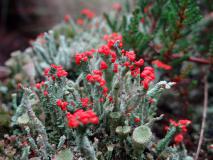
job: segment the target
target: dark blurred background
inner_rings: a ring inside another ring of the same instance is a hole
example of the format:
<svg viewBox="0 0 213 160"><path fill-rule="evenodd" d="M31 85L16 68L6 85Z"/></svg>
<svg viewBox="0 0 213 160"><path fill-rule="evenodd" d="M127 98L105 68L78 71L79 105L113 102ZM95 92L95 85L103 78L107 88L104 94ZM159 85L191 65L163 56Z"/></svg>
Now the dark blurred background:
<svg viewBox="0 0 213 160"><path fill-rule="evenodd" d="M9 58L11 52L18 49L22 50L29 46L29 41L34 38L40 33L48 30L56 24L62 21L65 14L70 14L72 18L80 14L81 9L88 8L94 11L96 15L100 15L103 12L108 10L112 6L113 0L0 0L0 65L4 64L5 60Z"/></svg>

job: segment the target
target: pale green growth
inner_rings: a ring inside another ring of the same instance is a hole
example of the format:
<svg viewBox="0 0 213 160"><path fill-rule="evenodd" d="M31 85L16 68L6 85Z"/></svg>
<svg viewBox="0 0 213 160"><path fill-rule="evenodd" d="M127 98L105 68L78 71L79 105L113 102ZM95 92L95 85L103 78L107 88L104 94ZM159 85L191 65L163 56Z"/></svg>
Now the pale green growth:
<svg viewBox="0 0 213 160"><path fill-rule="evenodd" d="M131 127L129 126L119 126L116 128L116 132L119 136L124 137L128 136L128 135L131 131Z"/></svg>
<svg viewBox="0 0 213 160"><path fill-rule="evenodd" d="M159 82L151 89L147 92L147 95L150 97L158 97L161 95L159 94L163 92L162 91L166 89L170 89L174 84L175 86L175 82L171 82L161 81Z"/></svg>
<svg viewBox="0 0 213 160"><path fill-rule="evenodd" d="M91 160L97 160L96 155L94 148L86 135L80 133L80 134L77 138L79 148L83 154L84 154L86 159Z"/></svg>
<svg viewBox="0 0 213 160"><path fill-rule="evenodd" d="M28 160L28 157L30 153L30 146L25 146L27 147L22 148L22 154L20 158L22 160Z"/></svg>
<svg viewBox="0 0 213 160"><path fill-rule="evenodd" d="M55 159L58 160L73 160L73 153L69 150L71 149L67 149L60 151L57 155L56 153Z"/></svg>
<svg viewBox="0 0 213 160"><path fill-rule="evenodd" d="M152 133L149 127L145 126L140 126L136 128L135 128L132 135L132 138L134 149L137 150L143 149L151 142L152 138Z"/></svg>
<svg viewBox="0 0 213 160"><path fill-rule="evenodd" d="M160 154L163 150L167 149L166 148L169 144L173 137L176 132L176 127L171 127L164 138L158 142L157 148L156 149L158 154Z"/></svg>

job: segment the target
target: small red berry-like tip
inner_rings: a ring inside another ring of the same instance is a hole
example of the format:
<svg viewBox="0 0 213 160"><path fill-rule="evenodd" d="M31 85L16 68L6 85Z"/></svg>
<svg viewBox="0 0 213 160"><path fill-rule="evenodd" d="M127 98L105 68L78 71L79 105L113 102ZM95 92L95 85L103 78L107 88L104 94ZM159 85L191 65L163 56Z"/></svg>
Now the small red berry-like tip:
<svg viewBox="0 0 213 160"><path fill-rule="evenodd" d="M140 22L143 24L144 24L145 20L145 18L141 18Z"/></svg>
<svg viewBox="0 0 213 160"><path fill-rule="evenodd" d="M20 83L17 84L17 89L22 89L22 84Z"/></svg>
<svg viewBox="0 0 213 160"><path fill-rule="evenodd" d="M71 18L69 14L67 14L64 16L64 20L67 24L69 22Z"/></svg>
<svg viewBox="0 0 213 160"><path fill-rule="evenodd" d="M169 126L164 126L164 130L167 131L169 130Z"/></svg>
<svg viewBox="0 0 213 160"><path fill-rule="evenodd" d="M138 123L142 120L140 118L136 117L135 116L134 121L136 123Z"/></svg>
<svg viewBox="0 0 213 160"><path fill-rule="evenodd" d="M62 109L60 110L66 111L67 110L68 102L64 101L60 99L59 98L56 102L56 105Z"/></svg>
<svg viewBox="0 0 213 160"><path fill-rule="evenodd" d="M44 90L46 91L43 92L44 96L48 96L48 91Z"/></svg>
<svg viewBox="0 0 213 160"><path fill-rule="evenodd" d="M87 97L79 99L81 100L81 103L83 107L88 107L89 103L89 98Z"/></svg>
<svg viewBox="0 0 213 160"><path fill-rule="evenodd" d="M180 134L177 134L174 138L175 143L178 144L182 142L183 141L183 137L182 133L178 133Z"/></svg>
<svg viewBox="0 0 213 160"><path fill-rule="evenodd" d="M74 112L76 113L73 114L67 113L66 118L67 116L68 122L69 127L74 128L76 128L81 125L83 126L89 124L97 124L99 123L99 119L95 113L90 109L86 111L85 111L81 109L78 110Z"/></svg>
<svg viewBox="0 0 213 160"><path fill-rule="evenodd" d="M76 23L81 26L84 25L84 20L80 18L78 18Z"/></svg>
<svg viewBox="0 0 213 160"><path fill-rule="evenodd" d="M152 61L152 64L156 65L158 68L161 68L165 70L171 70L172 68L172 66L166 64L159 60L156 60Z"/></svg>
<svg viewBox="0 0 213 160"><path fill-rule="evenodd" d="M119 12L122 10L122 5L118 2L116 2L112 4L112 8L115 10Z"/></svg>
<svg viewBox="0 0 213 160"><path fill-rule="evenodd" d="M105 70L109 67L108 66L105 61L101 61L100 64L100 70Z"/></svg>
<svg viewBox="0 0 213 160"><path fill-rule="evenodd" d="M95 15L96 14L92 11L86 8L82 10L81 9L81 14L86 16L87 18L91 20Z"/></svg>
<svg viewBox="0 0 213 160"><path fill-rule="evenodd" d="M110 96L108 98L110 103L111 102L112 103L113 102L113 98L114 97Z"/></svg>

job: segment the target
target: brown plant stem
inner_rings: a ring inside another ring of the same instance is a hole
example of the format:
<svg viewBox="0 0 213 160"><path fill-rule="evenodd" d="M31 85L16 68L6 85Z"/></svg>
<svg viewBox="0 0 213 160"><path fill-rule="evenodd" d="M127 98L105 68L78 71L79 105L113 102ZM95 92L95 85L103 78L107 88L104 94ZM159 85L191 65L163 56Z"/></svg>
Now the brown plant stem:
<svg viewBox="0 0 213 160"><path fill-rule="evenodd" d="M209 65L207 64L213 64L213 58L209 57L211 58L207 59L199 57L193 57L191 56L187 58L186 61L194 62L200 64L204 64L207 65L205 64ZM178 53L175 53L171 55L171 59L173 59L182 58L184 55L184 53L182 52ZM156 48L155 50L154 44L150 44L149 46L153 49L156 54L160 54L160 53Z"/></svg>
<svg viewBox="0 0 213 160"><path fill-rule="evenodd" d="M207 80L208 74L205 74L204 79L204 104L202 117L202 121L200 134L199 141L196 154L194 160L198 160L199 155L201 148L202 143L203 141L204 135L204 131L206 123L207 112L208 106L208 82Z"/></svg>
<svg viewBox="0 0 213 160"><path fill-rule="evenodd" d="M213 63L209 60L203 58L193 57L189 57L187 60L189 61L198 63L203 64L210 64ZM184 57L180 54L173 54L172 57L174 59Z"/></svg>

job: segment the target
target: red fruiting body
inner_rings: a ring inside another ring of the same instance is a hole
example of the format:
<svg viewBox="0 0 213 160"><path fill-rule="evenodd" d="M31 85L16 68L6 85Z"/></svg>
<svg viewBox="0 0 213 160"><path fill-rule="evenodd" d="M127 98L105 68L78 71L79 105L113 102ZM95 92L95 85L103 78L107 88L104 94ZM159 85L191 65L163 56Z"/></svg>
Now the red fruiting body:
<svg viewBox="0 0 213 160"><path fill-rule="evenodd" d="M116 73L118 72L118 64L114 63L113 68L113 72Z"/></svg>
<svg viewBox="0 0 213 160"><path fill-rule="evenodd" d="M145 87L143 88L147 90L149 87L149 83L155 79L154 69L151 67L145 67L141 74L140 73L141 78L144 78L143 82L142 80L142 85Z"/></svg>
<svg viewBox="0 0 213 160"><path fill-rule="evenodd" d="M178 126L178 123L173 120L174 119L169 119L170 124L176 127Z"/></svg>
<svg viewBox="0 0 213 160"><path fill-rule="evenodd" d="M137 68L131 71L132 78L133 77L137 77L138 74L139 76L140 72L140 68Z"/></svg>
<svg viewBox="0 0 213 160"><path fill-rule="evenodd" d="M110 96L108 98L111 103L113 102L113 98L114 97Z"/></svg>
<svg viewBox="0 0 213 160"><path fill-rule="evenodd" d="M111 33L113 34L105 35L104 35L103 39L106 41L114 40L115 41L122 41L122 35L121 35L117 33Z"/></svg>
<svg viewBox="0 0 213 160"><path fill-rule="evenodd" d="M94 82L94 80L93 75L89 74L86 76L86 80L89 82Z"/></svg>
<svg viewBox="0 0 213 160"><path fill-rule="evenodd" d="M123 49L122 48L121 53L125 55L126 51Z"/></svg>
<svg viewBox="0 0 213 160"><path fill-rule="evenodd" d="M140 22L143 24L144 24L145 20L145 18L141 18Z"/></svg>
<svg viewBox="0 0 213 160"><path fill-rule="evenodd" d="M56 105L62 109L60 110L64 110L63 111L67 110L68 102L64 101L60 99L59 98L56 102Z"/></svg>
<svg viewBox="0 0 213 160"><path fill-rule="evenodd" d="M56 78L54 77L56 76L51 76L51 77L54 82Z"/></svg>
<svg viewBox="0 0 213 160"><path fill-rule="evenodd" d="M179 125L187 125L191 124L191 121L189 120L180 120L178 121Z"/></svg>
<svg viewBox="0 0 213 160"><path fill-rule="evenodd" d="M60 65L58 66L54 64L51 64L51 68L53 68L57 70L58 69L62 69L62 66Z"/></svg>
<svg viewBox="0 0 213 160"><path fill-rule="evenodd" d="M57 106L59 106L59 108L62 104L62 100L58 99L56 102Z"/></svg>
<svg viewBox="0 0 213 160"><path fill-rule="evenodd" d="M97 116L93 116L95 117L90 118L90 122L93 124L96 124L96 126L99 122L99 118Z"/></svg>
<svg viewBox="0 0 213 160"><path fill-rule="evenodd" d="M35 87L38 89L40 89L42 85L40 84L42 83L36 83Z"/></svg>
<svg viewBox="0 0 213 160"><path fill-rule="evenodd" d="M75 61L77 65L79 65L81 61L82 57L82 55L78 53L76 53L75 57Z"/></svg>
<svg viewBox="0 0 213 160"><path fill-rule="evenodd" d="M139 59L139 60L135 62L135 65L139 67L143 66L144 64L144 60L143 59Z"/></svg>
<svg viewBox="0 0 213 160"><path fill-rule="evenodd" d="M99 98L99 102L104 102L104 98Z"/></svg>
<svg viewBox="0 0 213 160"><path fill-rule="evenodd" d="M110 52L111 56L111 62L114 63L116 61L117 57L117 56L115 52Z"/></svg>
<svg viewBox="0 0 213 160"><path fill-rule="evenodd" d="M100 83L102 79L103 78L99 75L95 75L97 74L93 75L93 79L97 82Z"/></svg>
<svg viewBox="0 0 213 160"><path fill-rule="evenodd" d="M100 68L101 70L105 70L109 67L108 66L105 61L101 61L100 64Z"/></svg>
<svg viewBox="0 0 213 160"><path fill-rule="evenodd" d="M85 110L79 109L81 110L77 110L74 114L70 114L70 113L66 115L67 119L68 119L68 123L69 127L74 128L78 127L80 125L86 125L90 123L93 124L97 124L99 123L99 119L95 113L91 110L83 111Z"/></svg>
<svg viewBox="0 0 213 160"><path fill-rule="evenodd" d="M113 2L112 8L117 11L120 12L122 9L122 7L120 3L119 2L115 2L114 4Z"/></svg>
<svg viewBox="0 0 213 160"><path fill-rule="evenodd" d="M46 96L48 95L48 91L45 90L43 93L45 97Z"/></svg>
<svg viewBox="0 0 213 160"><path fill-rule="evenodd" d="M89 102L89 98L87 96L86 98L82 98L80 99L81 101L82 106L84 107L88 107Z"/></svg>
<svg viewBox="0 0 213 160"><path fill-rule="evenodd" d="M152 104L156 101L155 100L154 98L150 98L149 101L150 104Z"/></svg>
<svg viewBox="0 0 213 160"><path fill-rule="evenodd" d="M181 130L181 132L186 133L187 131L187 129L185 125L184 126L180 126Z"/></svg>
<svg viewBox="0 0 213 160"><path fill-rule="evenodd" d="M66 113L66 118L68 119L72 118L72 114L69 112Z"/></svg>
<svg viewBox="0 0 213 160"><path fill-rule="evenodd" d="M144 70L148 70L152 72L154 72L154 69L151 67L150 66L146 66L145 68L144 66Z"/></svg>
<svg viewBox="0 0 213 160"><path fill-rule="evenodd" d="M47 76L49 75L50 68L45 68L44 71L44 75Z"/></svg>
<svg viewBox="0 0 213 160"><path fill-rule="evenodd" d="M75 61L77 65L80 65L82 61L83 62L87 62L88 60L88 58L93 57L93 53L97 51L93 49L91 49L91 50L80 53L76 53L75 57Z"/></svg>
<svg viewBox="0 0 213 160"><path fill-rule="evenodd" d="M67 24L70 20L70 14L69 16L68 14L64 16L64 20Z"/></svg>
<svg viewBox="0 0 213 160"><path fill-rule="evenodd" d="M22 88L22 84L20 83L17 84L17 89L21 89Z"/></svg>
<svg viewBox="0 0 213 160"><path fill-rule="evenodd" d="M152 8L152 3L148 4L148 5L144 7L144 13L147 14L150 10L151 6Z"/></svg>
<svg viewBox="0 0 213 160"><path fill-rule="evenodd" d="M184 119L186 120L180 120L177 122L173 121L175 120L170 119L169 121L171 125L175 126L176 127L180 126L178 127L183 128L184 128L188 125L191 124L191 121L189 120Z"/></svg>
<svg viewBox="0 0 213 160"><path fill-rule="evenodd" d="M84 24L84 20L80 18L78 18L76 23L81 26Z"/></svg>
<svg viewBox="0 0 213 160"><path fill-rule="evenodd" d="M155 78L154 73L151 71L143 69L145 70L141 73L141 77L145 79L148 78L151 80L154 80Z"/></svg>
<svg viewBox="0 0 213 160"><path fill-rule="evenodd" d="M178 144L183 141L183 136L180 132L179 134L177 134L174 138L175 143Z"/></svg>
<svg viewBox="0 0 213 160"><path fill-rule="evenodd" d="M86 16L88 19L92 19L95 15L95 13L90 10L85 8L86 9L81 10L81 14Z"/></svg>
<svg viewBox="0 0 213 160"><path fill-rule="evenodd" d="M43 86L45 83L43 80L42 82L39 83Z"/></svg>
<svg viewBox="0 0 213 160"><path fill-rule="evenodd" d="M108 91L108 89L105 85L103 88L103 94L106 95Z"/></svg>
<svg viewBox="0 0 213 160"><path fill-rule="evenodd" d="M103 39L107 41L107 45L109 49L110 47L112 49L114 46L116 42L118 45L118 47L122 47L122 36L117 33L113 33L109 35L104 35Z"/></svg>
<svg viewBox="0 0 213 160"><path fill-rule="evenodd" d="M133 62L134 61L135 61L136 56L134 52L135 51L126 51L126 56L129 60Z"/></svg>
<svg viewBox="0 0 213 160"><path fill-rule="evenodd" d="M68 122L68 126L72 128L77 128L80 124L80 122L73 118L70 118Z"/></svg>
<svg viewBox="0 0 213 160"><path fill-rule="evenodd" d="M131 66L130 65L130 62L127 61L126 63L125 61L123 65L127 67Z"/></svg>
<svg viewBox="0 0 213 160"><path fill-rule="evenodd" d="M99 83L101 87L105 86L106 82L104 79L101 79Z"/></svg>
<svg viewBox="0 0 213 160"><path fill-rule="evenodd" d="M108 47L111 48L114 46L115 42L114 40L109 40L107 44Z"/></svg>
<svg viewBox="0 0 213 160"><path fill-rule="evenodd" d="M65 103L64 101L62 105L61 108L63 111L67 110L68 102L65 101Z"/></svg>
<svg viewBox="0 0 213 160"><path fill-rule="evenodd" d="M101 76L103 75L103 72L100 70L93 70L93 74L95 74Z"/></svg>
<svg viewBox="0 0 213 160"><path fill-rule="evenodd" d="M120 49L121 48L123 47L123 43L121 41L119 44Z"/></svg>
<svg viewBox="0 0 213 160"><path fill-rule="evenodd" d="M104 54L106 56L110 55L110 48L106 45L102 45L98 50L98 51L100 54Z"/></svg>
<svg viewBox="0 0 213 160"><path fill-rule="evenodd" d="M152 64L154 64L159 68L161 68L165 70L170 70L173 68L171 66L166 64L159 60L156 60L152 61Z"/></svg>
<svg viewBox="0 0 213 160"><path fill-rule="evenodd" d="M58 66L54 65L54 67L51 65L51 67L52 67L56 69L56 73L57 77L60 77L58 78L63 77L65 77L69 74L64 70L63 70L62 66Z"/></svg>
<svg viewBox="0 0 213 160"><path fill-rule="evenodd" d="M55 73L58 78L62 77L66 77L68 74L64 69L63 71L63 67L60 65L58 66L54 64L51 64L51 69L52 67L55 71ZM50 70L50 68L45 68L44 70L44 74L45 76L49 76L53 78L51 79L55 80L56 76L55 78L55 75L51 74L53 75L49 74Z"/></svg>
<svg viewBox="0 0 213 160"><path fill-rule="evenodd" d="M175 143L178 144L183 141L183 136L187 131L187 127L186 129L187 125L191 124L191 121L189 120L180 120L177 122L176 122L172 119L169 120L169 121L172 126L177 127L180 129L180 133L177 134L174 138Z"/></svg>
<svg viewBox="0 0 213 160"><path fill-rule="evenodd" d="M64 70L60 69L59 71L58 69L56 75L60 78L61 77L65 77L69 74Z"/></svg>
<svg viewBox="0 0 213 160"><path fill-rule="evenodd" d="M142 82L142 84L145 90L148 90L149 86L149 81L150 83L149 79L144 79Z"/></svg>
<svg viewBox="0 0 213 160"><path fill-rule="evenodd" d="M169 129L169 126L165 126L164 129L166 131L170 130Z"/></svg>
<svg viewBox="0 0 213 160"><path fill-rule="evenodd" d="M129 66L130 71L131 70L134 70L135 68L135 66L133 64Z"/></svg>
<svg viewBox="0 0 213 160"><path fill-rule="evenodd" d="M87 62L88 61L88 57L84 56L82 59L83 62Z"/></svg>
<svg viewBox="0 0 213 160"><path fill-rule="evenodd" d="M140 118L136 117L135 116L134 121L135 123L139 123L141 121Z"/></svg>
<svg viewBox="0 0 213 160"><path fill-rule="evenodd" d="M45 33L44 35L44 33L41 33L37 35L37 38L44 38Z"/></svg>

